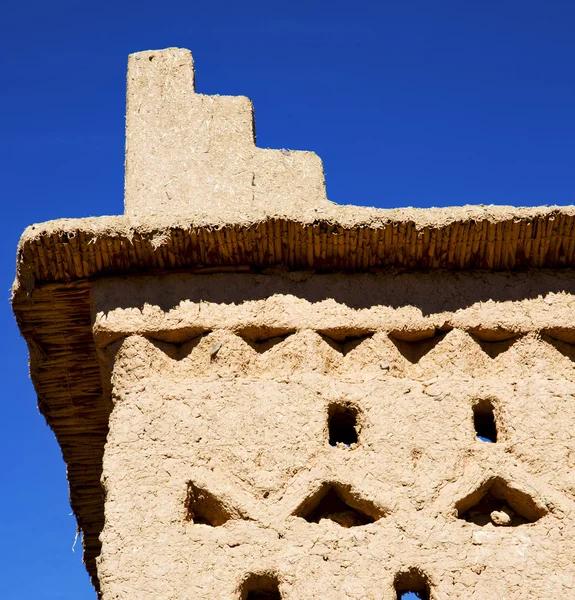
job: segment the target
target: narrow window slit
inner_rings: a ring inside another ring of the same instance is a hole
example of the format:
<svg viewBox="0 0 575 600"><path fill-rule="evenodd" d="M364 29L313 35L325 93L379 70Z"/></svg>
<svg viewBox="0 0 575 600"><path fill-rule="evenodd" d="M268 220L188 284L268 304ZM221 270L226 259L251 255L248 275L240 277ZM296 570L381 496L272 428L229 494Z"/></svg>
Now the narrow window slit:
<svg viewBox="0 0 575 600"><path fill-rule="evenodd" d="M358 443L358 439L357 420L358 412L356 408L350 405L344 404L332 404L328 410L328 420L329 442L330 446L336 446L340 443L349 446Z"/></svg>
<svg viewBox="0 0 575 600"><path fill-rule="evenodd" d="M495 443L497 440L497 429L493 407L490 401L481 401L473 406L473 418L475 431L477 439L483 442L490 443Z"/></svg>
<svg viewBox="0 0 575 600"><path fill-rule="evenodd" d="M413 568L406 571L401 572L396 575L394 584L397 600L430 600L430 587L426 576L419 569Z"/></svg>

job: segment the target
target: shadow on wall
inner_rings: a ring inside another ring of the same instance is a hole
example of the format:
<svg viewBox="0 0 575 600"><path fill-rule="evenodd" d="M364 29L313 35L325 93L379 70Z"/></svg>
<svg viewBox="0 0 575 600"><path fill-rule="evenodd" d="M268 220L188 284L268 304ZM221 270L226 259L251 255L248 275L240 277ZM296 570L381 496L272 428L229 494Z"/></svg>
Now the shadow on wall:
<svg viewBox="0 0 575 600"><path fill-rule="evenodd" d="M161 276L137 275L101 280L96 290L99 308L104 311L120 308L142 308L145 304L158 306L166 312L176 307L183 301L235 304L266 299L275 294L289 295L315 303L332 299L353 309L363 309L381 305L396 308L414 305L425 316L448 311L454 311L488 300L499 302L514 301L544 297L548 294L565 292L575 294L575 271L541 270L519 273L477 271L469 272L438 271L422 273L406 273L393 275L375 274L321 275L299 272L290 273L278 271L263 275L249 273L197 275L176 273ZM158 285L159 276L163 284Z"/></svg>

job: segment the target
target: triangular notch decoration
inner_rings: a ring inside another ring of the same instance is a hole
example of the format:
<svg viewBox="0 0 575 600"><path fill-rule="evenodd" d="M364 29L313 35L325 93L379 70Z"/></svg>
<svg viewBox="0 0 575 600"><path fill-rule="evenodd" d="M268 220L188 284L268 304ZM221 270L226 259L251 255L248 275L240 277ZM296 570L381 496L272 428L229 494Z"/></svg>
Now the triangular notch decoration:
<svg viewBox="0 0 575 600"><path fill-rule="evenodd" d="M575 327L558 327L544 330L542 333L554 339L570 345L575 346Z"/></svg>
<svg viewBox="0 0 575 600"><path fill-rule="evenodd" d="M364 342L373 337L373 332L356 330L345 331L337 330L323 330L318 332L321 336L329 345L340 353L345 356L354 350Z"/></svg>
<svg viewBox="0 0 575 600"><path fill-rule="evenodd" d="M148 336L147 339L155 346L162 351L173 360L179 361L187 357L199 344L203 338L210 333L210 330L205 330L197 335L188 337L182 336L178 337L174 335L161 335L157 334Z"/></svg>
<svg viewBox="0 0 575 600"><path fill-rule="evenodd" d="M417 363L440 342L445 338L449 330L426 330L419 332L399 331L390 333L389 337L399 351L407 360L413 364Z"/></svg>
<svg viewBox="0 0 575 600"><path fill-rule="evenodd" d="M332 482L326 482L313 494L302 503L294 513L294 515L302 518L311 523L321 523L325 520L330 520L345 528L367 525L376 521L385 516L384 510L370 501L357 495L350 486Z"/></svg>
<svg viewBox="0 0 575 600"><path fill-rule="evenodd" d="M512 486L500 477L493 477L486 481L475 491L457 502L455 506L458 518L482 527L489 525L513 527L535 522L546 514L547 510L539 505L529 494Z"/></svg>
<svg viewBox="0 0 575 600"><path fill-rule="evenodd" d="M215 527L220 526L230 520L246 518L240 511L228 505L204 488L198 486L190 481L187 485L186 504L186 519L196 524L201 524Z"/></svg>
<svg viewBox="0 0 575 600"><path fill-rule="evenodd" d="M295 333L295 331L291 331L279 334L264 338L251 339L245 336L241 336L253 349L260 354L262 354L266 352L275 346L283 342Z"/></svg>
<svg viewBox="0 0 575 600"><path fill-rule="evenodd" d="M575 363L575 342L571 341L573 339L567 336L559 337L555 337L550 333L548 334L544 334L543 337L544 341L551 345L556 350L569 359Z"/></svg>
<svg viewBox="0 0 575 600"><path fill-rule="evenodd" d="M500 354L505 352L510 349L521 336L515 332L497 329L491 330L487 330L480 328L476 328L468 331L471 336L488 356L493 359L497 358Z"/></svg>

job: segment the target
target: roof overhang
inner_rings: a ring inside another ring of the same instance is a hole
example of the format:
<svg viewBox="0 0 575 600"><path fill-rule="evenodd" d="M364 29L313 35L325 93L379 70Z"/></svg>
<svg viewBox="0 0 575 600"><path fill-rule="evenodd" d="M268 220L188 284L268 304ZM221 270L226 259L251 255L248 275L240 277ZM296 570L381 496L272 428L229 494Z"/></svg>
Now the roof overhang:
<svg viewBox="0 0 575 600"><path fill-rule="evenodd" d="M18 251L18 275L15 287L15 295L45 283L65 283L109 275L168 269L267 267L280 264L289 269L308 269L320 271L412 270L417 269L510 269L575 267L575 207L512 208L487 206L437 209L405 209L383 210L344 206L334 207L328 216L311 212L301 217L275 215L243 220L211 222L207 217L137 218L124 216L52 221L27 228L22 237Z"/></svg>
<svg viewBox="0 0 575 600"><path fill-rule="evenodd" d="M40 410L57 436L67 465L71 504L84 537L85 562L97 588L95 559L100 551L99 535L104 521L102 488L100 482L110 407L92 333L90 289L93 279L118 275L186 270L199 273L260 270L275 266L295 270L311 270L319 272L389 272L437 269L521 270L535 268L575 268L575 207L514 209L506 207L471 207L423 210L415 209L383 210L339 207L330 218L312 214L303 218L273 217L216 224L203 217L155 218L111 217L53 221L28 227L20 242L12 303L17 320L29 347L31 375L38 395Z"/></svg>

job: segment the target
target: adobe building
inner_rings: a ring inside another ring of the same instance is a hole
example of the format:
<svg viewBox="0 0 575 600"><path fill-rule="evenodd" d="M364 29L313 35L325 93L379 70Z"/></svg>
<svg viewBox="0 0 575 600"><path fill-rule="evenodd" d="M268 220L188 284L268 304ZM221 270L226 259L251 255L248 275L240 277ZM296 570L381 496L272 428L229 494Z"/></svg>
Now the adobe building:
<svg viewBox="0 0 575 600"><path fill-rule="evenodd" d="M30 352L30 367L41 411L56 435L67 464L71 503L83 535L85 564L103 600L313 600L394 600L409 591L434 600L575 599L575 208L476 207L384 210L335 205L326 199L321 161L314 153L259 148L255 146L253 108L248 98L196 95L192 57L186 49L134 53L129 59L125 216L53 221L29 227L20 241L13 307Z"/></svg>

